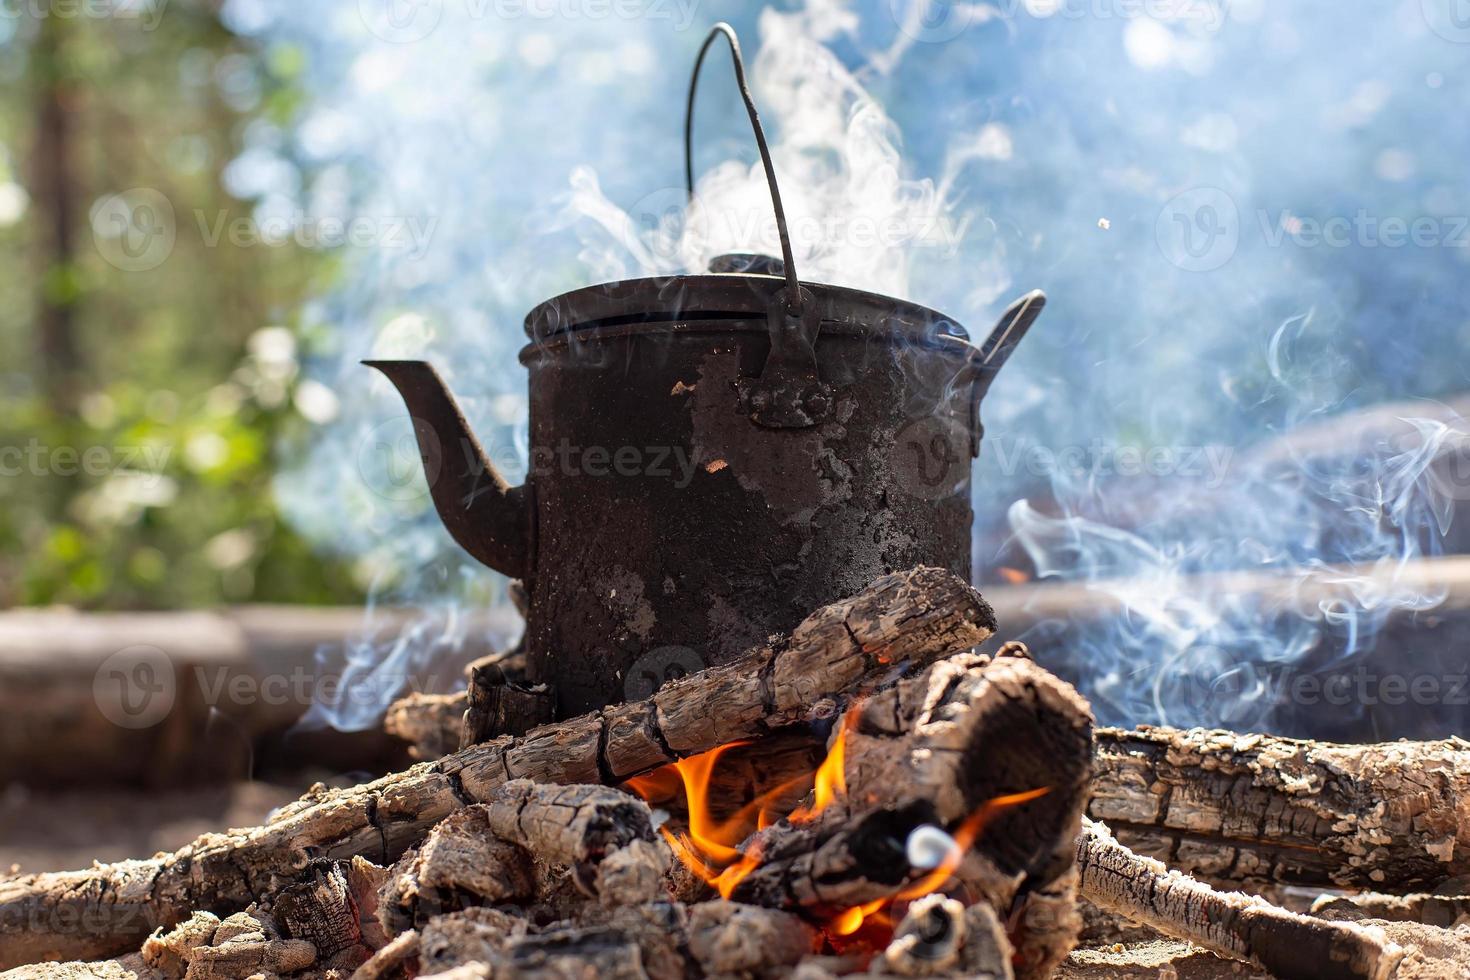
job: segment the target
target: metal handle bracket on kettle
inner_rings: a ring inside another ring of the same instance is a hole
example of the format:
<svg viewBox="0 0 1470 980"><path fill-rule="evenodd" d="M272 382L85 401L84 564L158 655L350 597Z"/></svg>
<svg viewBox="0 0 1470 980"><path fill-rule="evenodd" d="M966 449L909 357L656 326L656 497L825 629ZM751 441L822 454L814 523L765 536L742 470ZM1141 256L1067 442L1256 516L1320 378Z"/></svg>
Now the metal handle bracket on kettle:
<svg viewBox="0 0 1470 980"><path fill-rule="evenodd" d="M747 81L738 37L731 26L721 22L714 27L701 46L695 62L687 100L685 124L685 170L687 194L692 202L694 191L692 148L693 117L699 74L709 48L721 35L729 42L736 82L748 114L769 187L782 254L785 286L774 294L768 309L770 351L759 379L741 379L740 394L753 422L769 428L794 428L812 426L827 416L832 404L832 391L818 376L815 346L820 329L820 313L810 292L801 286L796 271L790 237L770 152Z"/></svg>

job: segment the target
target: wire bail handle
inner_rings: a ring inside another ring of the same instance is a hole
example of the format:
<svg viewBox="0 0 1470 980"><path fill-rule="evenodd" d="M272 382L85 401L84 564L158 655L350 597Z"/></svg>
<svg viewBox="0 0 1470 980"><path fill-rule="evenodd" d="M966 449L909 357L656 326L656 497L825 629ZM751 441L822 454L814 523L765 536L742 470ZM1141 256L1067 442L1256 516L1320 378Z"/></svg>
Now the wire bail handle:
<svg viewBox="0 0 1470 980"><path fill-rule="evenodd" d="M795 266L786 217L767 141L748 85L738 35L728 23L716 23L698 50L687 97L684 136L686 191L691 202L694 195L693 154L693 120L699 75L706 56L716 39L723 36L729 44L737 86L746 108L767 181L781 247L785 283L768 310L771 350L759 379L741 379L736 383L753 422L772 428L807 427L823 419L831 409L831 388L820 381L817 370L815 344L820 327L820 317L812 294L801 286Z"/></svg>

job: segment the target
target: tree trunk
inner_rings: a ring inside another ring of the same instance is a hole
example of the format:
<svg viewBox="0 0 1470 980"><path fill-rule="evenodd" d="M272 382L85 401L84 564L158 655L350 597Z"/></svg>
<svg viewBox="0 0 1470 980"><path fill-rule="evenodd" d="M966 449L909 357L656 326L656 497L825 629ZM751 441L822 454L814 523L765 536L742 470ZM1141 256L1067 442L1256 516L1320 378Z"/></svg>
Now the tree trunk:
<svg viewBox="0 0 1470 980"><path fill-rule="evenodd" d="M46 396L54 413L67 418L75 412L79 386L80 354L74 326L74 300L70 283L75 279L74 231L75 211L75 182L71 130L71 92L66 61L66 34L70 29L68 19L57 16L41 16L31 54L34 91L34 117L35 137L32 163L31 192L41 219L37 223L44 239L37 279L37 338Z"/></svg>

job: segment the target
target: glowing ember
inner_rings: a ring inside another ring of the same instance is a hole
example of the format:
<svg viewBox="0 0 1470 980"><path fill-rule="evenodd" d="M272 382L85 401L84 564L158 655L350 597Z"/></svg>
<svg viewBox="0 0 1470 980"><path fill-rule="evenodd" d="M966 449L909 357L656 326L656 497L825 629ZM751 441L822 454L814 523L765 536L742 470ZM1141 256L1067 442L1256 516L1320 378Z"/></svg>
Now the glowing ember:
<svg viewBox="0 0 1470 980"><path fill-rule="evenodd" d="M848 710L823 762L809 775L792 779L766 791L723 820L712 815L710 786L718 763L729 750L750 743L738 741L677 762L626 782L626 787L650 802L667 801L682 793L688 808L687 830L678 834L666 825L659 828L680 861L728 900L742 880L761 864L762 857L758 840L741 847L752 835L782 818L792 823L808 822L832 805L847 799L846 754L849 732L857 717L858 704ZM915 834L928 830L934 839L925 841L934 858L925 874L888 896L835 913L823 926L829 938L839 945L870 924L891 930L889 910L895 902L909 902L943 888L987 825L1004 810L1035 800L1049 792L1049 787L995 797L980 806L951 835L936 827L919 828ZM793 808L783 815L773 812L775 802L789 800L810 785L810 802Z"/></svg>

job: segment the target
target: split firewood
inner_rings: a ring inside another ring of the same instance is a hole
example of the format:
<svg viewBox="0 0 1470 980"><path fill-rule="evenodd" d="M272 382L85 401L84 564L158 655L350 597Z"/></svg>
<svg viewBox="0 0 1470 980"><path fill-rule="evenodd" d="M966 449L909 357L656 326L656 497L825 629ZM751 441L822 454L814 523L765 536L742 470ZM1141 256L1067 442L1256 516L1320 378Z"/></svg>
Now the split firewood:
<svg viewBox="0 0 1470 980"><path fill-rule="evenodd" d="M927 873L911 862L910 840L925 827L978 837L973 850L988 870L984 887L998 906L1008 902L1024 880L1036 888L1056 878L1072 863L1070 847L1079 827L1089 773L1091 714L1085 702L1067 684L1027 660L959 654L903 680L864 703L850 728L842 730L846 801L799 822L778 822L753 837L745 850L760 860L734 887L730 897L755 904L828 914L894 895Z"/></svg>
<svg viewBox="0 0 1470 980"><path fill-rule="evenodd" d="M135 948L155 928L172 926L197 909L231 912L297 878L313 859L364 856L386 865L421 840L432 826L457 809L490 799L497 788L516 777L551 783L617 782L682 756L807 720L817 706L880 682L901 667L918 669L949 653L976 645L994 632L994 615L979 594L951 573L928 567L882 577L858 596L814 612L785 641L755 651L732 663L668 683L646 701L621 705L535 730L522 738L503 737L371 782L341 790L315 789L261 827L204 836L176 852L77 871L0 878L0 968L48 959L100 958Z"/></svg>
<svg viewBox="0 0 1470 980"><path fill-rule="evenodd" d="M662 878L668 867L669 849L656 840L650 809L645 803L618 790L602 786L545 786L517 779L501 787L485 807L487 825L500 839L516 842L539 861L568 867L581 891L611 904L638 904L662 896Z"/></svg>
<svg viewBox="0 0 1470 980"><path fill-rule="evenodd" d="M952 828L967 820L978 822L976 849L1007 874L1024 873L1031 889L1047 884L1073 865L1072 847L1089 793L1092 717L1090 706L1071 686L1027 658L1014 655L994 658L962 653L939 662L866 701L846 744L846 781L853 798L869 803L897 804L907 799L931 800L941 825ZM1015 799L1016 794L1034 794L1026 799Z"/></svg>
<svg viewBox="0 0 1470 980"><path fill-rule="evenodd" d="M1090 815L1108 824L1124 844L1182 870L1209 879L1254 883L1295 884L1399 890L1430 888L1448 878L1470 874L1470 742L1455 737L1441 741L1346 745L1228 732L1143 727L1137 730L1099 729Z"/></svg>
<svg viewBox="0 0 1470 980"><path fill-rule="evenodd" d="M1267 970L1281 980L1383 980L1392 977L1405 952L1379 928L1326 920L1290 912L1243 893L1217 891L1150 858L1139 856L1115 840L1105 826L1088 820L1076 842L1082 895L1098 906L1215 953Z"/></svg>

